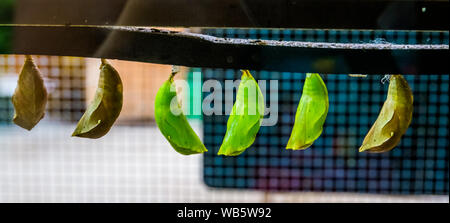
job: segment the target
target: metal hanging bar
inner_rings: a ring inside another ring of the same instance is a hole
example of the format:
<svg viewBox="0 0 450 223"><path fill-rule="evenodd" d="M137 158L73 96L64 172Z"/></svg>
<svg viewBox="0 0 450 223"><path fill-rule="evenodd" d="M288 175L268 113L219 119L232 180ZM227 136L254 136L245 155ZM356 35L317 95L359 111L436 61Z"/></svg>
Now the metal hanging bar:
<svg viewBox="0 0 450 223"><path fill-rule="evenodd" d="M198 67L244 69L295 72L310 72L344 74L448 74L447 59L449 55L449 45L417 45L382 43L355 44L351 43L322 43L291 41L282 41L220 38L211 36L193 33L168 31L159 29L140 27L110 26L34 25L0 25L0 32L10 33L9 46L0 50L0 54L35 54L69 56L105 58Z"/></svg>

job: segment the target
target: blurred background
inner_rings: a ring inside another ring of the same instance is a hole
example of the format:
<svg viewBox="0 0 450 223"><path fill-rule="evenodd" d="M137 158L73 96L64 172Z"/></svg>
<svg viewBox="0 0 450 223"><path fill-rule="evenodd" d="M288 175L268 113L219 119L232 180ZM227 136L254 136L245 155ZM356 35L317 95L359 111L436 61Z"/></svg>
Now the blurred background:
<svg viewBox="0 0 450 223"><path fill-rule="evenodd" d="M30 132L11 123L14 112L11 100L24 59L24 55L10 55L0 54L0 202L448 202L449 187L448 134L449 124L449 75L426 74L422 75L404 74L414 93L414 111L411 125L398 146L390 152L379 154L358 153L358 149L365 135L377 117L386 96L388 84L381 81L385 74L369 75L364 78L338 74L322 75L329 92L330 107L323 133L308 150L300 151L284 150L294 123L296 109L301 96L305 74L267 71L250 71L256 80L278 80L278 92L267 92L266 99L275 93L279 109L277 126L261 127L254 144L238 157L221 157L216 155L225 134L228 116L188 116L189 121L209 151L202 155L183 156L175 152L159 131L154 121L154 101L157 90L170 74L171 66L118 60L108 61L118 70L124 85L124 104L119 118L108 134L97 140L71 137L72 132L94 95L98 82L100 60L91 58L32 55L42 74L49 94L45 118ZM243 28L172 28L172 30L195 32L219 37L345 43L448 44L449 31L394 31L387 28L395 26L396 14L391 12L379 22L387 29L287 29ZM1 0L0 5L0 19L3 23L32 21L59 22L67 18L77 18L82 22L89 22L77 16L84 8L71 11L74 15L61 14L58 7L59 1L46 0L51 17L35 11L31 0ZM183 67L176 78L187 80L190 86L211 79L218 80L223 86L224 80L239 80L241 74L239 70ZM142 22L146 14L124 13L117 19L119 24L127 21ZM181 94L183 103L189 103L193 111L193 97L206 97L210 94L192 90L187 94ZM107 21L117 14L113 9L122 7L112 6L103 17L94 10L90 18ZM7 51L11 33L0 31L0 52ZM253 17L270 23L262 11ZM139 4L129 4L125 11L138 8ZM193 78L194 74L201 74L201 81ZM239 1L243 10L250 6ZM180 22L184 19L174 16L173 21ZM244 10L247 17L252 18L248 10ZM210 22L200 17L202 24ZM82 1L90 6L90 1ZM137 0L130 3L143 3ZM216 19L222 21L219 15Z"/></svg>

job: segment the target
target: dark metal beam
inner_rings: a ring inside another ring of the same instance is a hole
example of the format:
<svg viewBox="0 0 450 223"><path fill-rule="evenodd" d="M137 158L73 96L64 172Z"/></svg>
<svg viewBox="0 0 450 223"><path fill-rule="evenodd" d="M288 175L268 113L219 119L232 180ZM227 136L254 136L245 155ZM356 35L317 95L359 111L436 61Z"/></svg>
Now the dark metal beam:
<svg viewBox="0 0 450 223"><path fill-rule="evenodd" d="M0 16L0 24L52 24L95 25L148 26L193 27L242 27L265 28L307 28L330 29L383 29L406 30L448 30L448 12L450 8L448 0L194 0L54 0L16 0L14 6L14 18L4 18Z"/></svg>
<svg viewBox="0 0 450 223"><path fill-rule="evenodd" d="M291 41L278 41L235 39L227 39L192 33L174 32L148 28L128 27L52 26L0 26L0 32L11 33L9 46L0 50L0 54L33 54L105 58L199 67L243 69L295 72L309 72L347 74L391 74L395 73L408 74L448 74L448 64L447 59L449 55L449 45L399 45L386 43L380 44L353 44L319 43Z"/></svg>

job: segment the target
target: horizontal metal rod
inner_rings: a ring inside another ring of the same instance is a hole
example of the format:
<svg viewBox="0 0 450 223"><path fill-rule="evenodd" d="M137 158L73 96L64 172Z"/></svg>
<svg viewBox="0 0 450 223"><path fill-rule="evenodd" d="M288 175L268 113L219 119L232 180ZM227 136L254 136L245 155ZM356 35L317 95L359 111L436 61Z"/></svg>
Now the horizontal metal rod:
<svg viewBox="0 0 450 223"><path fill-rule="evenodd" d="M142 0L15 0L13 4L0 3L0 7L6 7L2 11L4 15L0 17L0 23L34 24L110 25L133 26L159 26L182 27L236 27L269 28L350 29L432 30L448 30L448 20L449 2L445 0L275 0Z"/></svg>
<svg viewBox="0 0 450 223"><path fill-rule="evenodd" d="M105 58L199 67L243 69L297 72L309 72L347 74L351 73L364 74L389 74L393 73L412 74L448 74L448 67L446 60L449 54L449 45L418 45L383 43L323 43L292 41L283 41L222 38L193 33L169 31L145 27L103 26L20 25L16 26L6 25L0 25L0 32L9 33L9 46L0 47L0 54L36 54L70 56Z"/></svg>

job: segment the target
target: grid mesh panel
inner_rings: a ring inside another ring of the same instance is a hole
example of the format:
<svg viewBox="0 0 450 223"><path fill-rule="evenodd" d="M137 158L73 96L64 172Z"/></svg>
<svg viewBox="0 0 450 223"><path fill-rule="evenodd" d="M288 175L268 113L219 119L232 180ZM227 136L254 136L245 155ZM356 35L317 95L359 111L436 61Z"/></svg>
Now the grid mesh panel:
<svg viewBox="0 0 450 223"><path fill-rule="evenodd" d="M228 116L204 116L204 142L209 151L204 156L204 181L209 186L227 188L245 188L276 191L336 191L401 194L448 194L448 89L449 75L404 75L413 90L415 100L413 118L411 125L398 146L390 152L379 154L358 153L358 149L365 135L377 117L386 96L388 85L380 82L384 75L371 75L366 78L353 78L346 75L323 75L329 94L330 107L322 135L309 149L302 151L293 151L284 149L289 138L295 118L295 114L301 95L305 74L295 73L259 72L251 71L256 80L278 80L279 113L277 126L261 127L254 144L238 157L222 157L216 155L225 134ZM385 41L400 43L448 43L448 32L429 32L425 33L373 31L292 31L240 30L205 30L207 34L228 37L318 41L358 42ZM225 79L238 80L241 75L239 71L216 69L203 69L203 80L215 79L221 82L223 87Z"/></svg>
<svg viewBox="0 0 450 223"><path fill-rule="evenodd" d="M66 121L70 122L79 120L83 113L85 108L85 68L84 59L76 57L39 56L38 56L32 56L43 76L46 88L49 94L46 109L46 118L55 121ZM22 68L24 61L24 55L0 55L0 78L4 81L6 77L10 83L6 83L0 87L4 94L0 94L0 124L11 124L11 117L14 112L11 101L11 97L14 90L9 88L16 86L17 78ZM3 89L8 88L8 90Z"/></svg>

